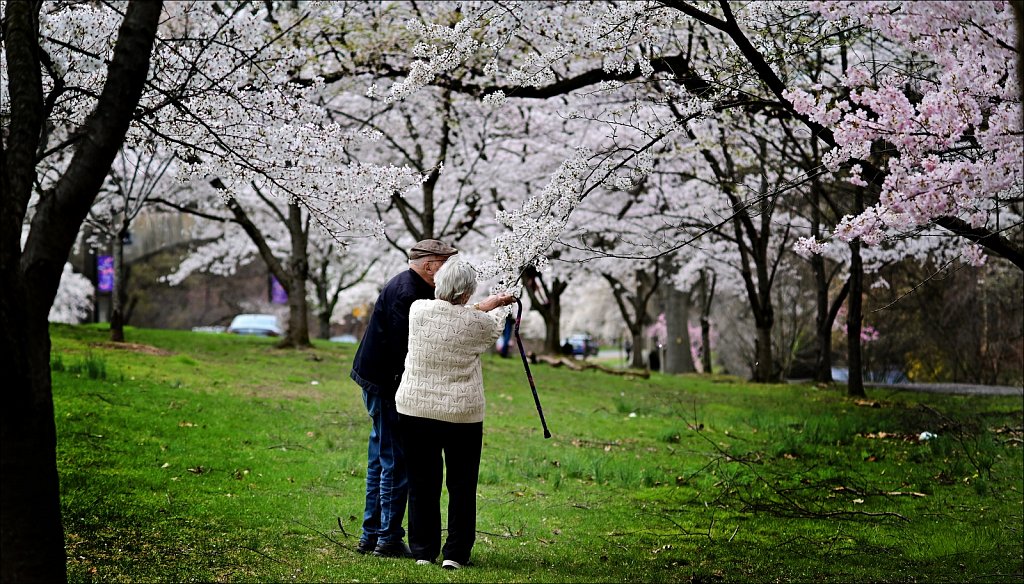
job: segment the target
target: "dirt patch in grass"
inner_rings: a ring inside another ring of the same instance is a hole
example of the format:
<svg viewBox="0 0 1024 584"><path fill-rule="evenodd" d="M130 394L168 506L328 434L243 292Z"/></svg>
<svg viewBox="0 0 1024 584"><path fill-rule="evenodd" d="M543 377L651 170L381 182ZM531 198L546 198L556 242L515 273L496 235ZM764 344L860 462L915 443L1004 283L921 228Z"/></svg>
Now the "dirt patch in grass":
<svg viewBox="0 0 1024 584"><path fill-rule="evenodd" d="M137 353L162 356L168 356L173 355L173 352L147 345L132 343L100 342L90 343L90 346L108 349L126 350Z"/></svg>

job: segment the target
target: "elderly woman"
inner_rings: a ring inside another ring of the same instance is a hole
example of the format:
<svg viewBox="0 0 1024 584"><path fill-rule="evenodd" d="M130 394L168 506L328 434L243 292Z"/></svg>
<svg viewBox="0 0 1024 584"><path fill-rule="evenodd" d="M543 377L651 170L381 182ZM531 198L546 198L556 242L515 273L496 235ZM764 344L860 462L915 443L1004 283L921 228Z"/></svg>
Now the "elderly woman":
<svg viewBox="0 0 1024 584"><path fill-rule="evenodd" d="M408 353L396 398L400 434L405 452L409 485L408 534L411 551L418 564L432 564L441 553L444 569L458 569L467 564L475 541L476 493L481 455L485 403L480 355L492 347L503 329L504 314L486 314L494 309L516 301L512 295L493 295L472 306L466 305L476 288L476 270L467 263L452 257L435 275L435 300L415 300L410 309ZM449 496L447 536L442 550L440 502L444 472Z"/></svg>

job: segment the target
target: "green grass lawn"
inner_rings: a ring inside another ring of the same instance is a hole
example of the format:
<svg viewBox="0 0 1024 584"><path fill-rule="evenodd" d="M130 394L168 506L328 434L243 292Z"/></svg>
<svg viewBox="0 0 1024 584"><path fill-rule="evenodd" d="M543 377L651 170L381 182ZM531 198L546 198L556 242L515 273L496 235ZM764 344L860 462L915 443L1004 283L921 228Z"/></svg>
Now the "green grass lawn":
<svg viewBox="0 0 1024 584"><path fill-rule="evenodd" d="M1021 445L1022 405L1019 397L971 397L870 390L868 403L848 399L843 387L749 384L732 378L654 375L647 380L537 365L533 369L552 438L545 440L520 359L484 358L488 405L478 499L478 536L471 568L453 573L407 560L367 558L356 553L363 499L368 420L356 385L347 378L355 346L317 341L314 351L278 351L270 339L128 328L126 346L109 345L105 326L52 326L58 455L69 574L71 581L454 582L857 582L1020 582L1024 577L1024 462ZM923 430L939 437L919 442Z"/></svg>

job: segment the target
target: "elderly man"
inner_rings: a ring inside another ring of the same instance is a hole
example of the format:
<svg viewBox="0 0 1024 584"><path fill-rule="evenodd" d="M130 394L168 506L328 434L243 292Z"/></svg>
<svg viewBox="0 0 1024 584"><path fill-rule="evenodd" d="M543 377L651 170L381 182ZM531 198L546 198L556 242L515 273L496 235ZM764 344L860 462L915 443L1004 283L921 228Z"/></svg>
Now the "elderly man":
<svg viewBox="0 0 1024 584"><path fill-rule="evenodd" d="M403 541L405 533L402 525L407 503L408 489L405 464L396 429L398 420L395 397L403 372L407 351L410 307L415 300L434 298L434 276L449 257L457 253L455 248L439 240L429 239L417 243L409 249L409 269L393 277L380 292L366 330L355 356L350 376L362 389L363 400L373 423L369 437L365 508L360 541L356 550L361 554L371 553L379 557L412 557L409 548Z"/></svg>

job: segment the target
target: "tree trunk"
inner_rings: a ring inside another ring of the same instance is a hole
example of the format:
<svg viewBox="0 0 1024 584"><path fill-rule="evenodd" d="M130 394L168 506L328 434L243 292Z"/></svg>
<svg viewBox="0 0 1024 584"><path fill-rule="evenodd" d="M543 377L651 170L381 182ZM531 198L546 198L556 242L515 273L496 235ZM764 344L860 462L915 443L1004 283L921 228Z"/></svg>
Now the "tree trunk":
<svg viewBox="0 0 1024 584"><path fill-rule="evenodd" d="M317 312L318 328L318 338L325 340L329 339L331 337L330 324L331 317L333 310L333 306L328 307L324 304L320 304L322 308ZM321 301L325 301L327 299L322 297Z"/></svg>
<svg viewBox="0 0 1024 584"><path fill-rule="evenodd" d="M40 199L23 249L18 243L36 172L35 155L42 126L41 55L38 43L38 2L9 2L6 8L4 27L11 113L10 124L0 156L0 179L3 192L0 237L0 347L10 368L6 371L0 447L2 468L0 578L4 582L26 581L59 582L67 579L56 457L56 438L50 365L50 343L47 317L59 285L61 273L79 230L122 143L145 82L162 3L129 3L116 42L106 82L95 108L79 130L81 135L66 171Z"/></svg>
<svg viewBox="0 0 1024 584"><path fill-rule="evenodd" d="M297 203L293 202L288 204L288 217L287 222L291 243L290 260L286 276L288 283L288 296L289 320L285 338L278 344L279 347L300 348L308 348L312 346L309 335L309 310L306 289L309 273L308 235L302 217L302 211Z"/></svg>
<svg viewBox="0 0 1024 584"><path fill-rule="evenodd" d="M328 268L328 261L322 261L318 270L312 271L317 275L312 279L314 286L314 291L317 302L317 312L316 316L318 324L318 338L325 340L329 339L331 335L330 326L331 317L337 302L338 296L336 292L332 299L328 287L329 283ZM329 249L333 250L333 246Z"/></svg>
<svg viewBox="0 0 1024 584"><path fill-rule="evenodd" d="M710 347L710 322L709 318L702 316L700 320L701 326L701 361L703 373L712 375L713 371L712 357Z"/></svg>
<svg viewBox="0 0 1024 584"><path fill-rule="evenodd" d="M545 352L551 354L559 354L561 350L561 343L560 322L561 310L560 299L562 294L567 287L567 283L556 278L553 283L548 295L548 304L545 311L541 312L545 319Z"/></svg>
<svg viewBox="0 0 1024 584"><path fill-rule="evenodd" d="M645 342L642 327L636 327L635 331L631 326L630 330L632 341L632 348L629 367L636 369L644 369L647 365L645 361Z"/></svg>
<svg viewBox="0 0 1024 584"><path fill-rule="evenodd" d="M829 278L827 277L824 256L815 254L809 259L815 285L816 308L815 347L815 359L814 380L819 383L831 383L832 379L832 348L831 321L829 317ZM816 176L811 183L811 237L816 241L821 238L822 213L821 208L823 194L820 182ZM813 160L819 160L818 143L812 141Z"/></svg>
<svg viewBox="0 0 1024 584"><path fill-rule="evenodd" d="M849 296L848 300L847 323L848 363L849 373L847 394L852 397L866 397L863 381L861 344L862 312L863 269L860 253L860 240L855 240L850 243L851 255Z"/></svg>
<svg viewBox="0 0 1024 584"><path fill-rule="evenodd" d="M707 271L702 269L700 279L700 286L702 301L700 322L701 324L701 361L704 374L709 374L713 373L713 366L711 350L710 333L710 313L713 302L714 295L717 279L717 273Z"/></svg>
<svg viewBox="0 0 1024 584"><path fill-rule="evenodd" d="M277 345L282 348L307 348L312 346L309 334L309 321L308 316L309 312L308 301L305 292L305 279L300 275L295 273L303 269L300 261L299 265L293 265L290 271L292 276L289 289L298 293L288 292L288 302L289 314L288 325L285 337Z"/></svg>
<svg viewBox="0 0 1024 584"><path fill-rule="evenodd" d="M116 239L113 243L114 253L114 280L111 295L110 338L111 342L124 342L125 338L124 333L125 318L124 307L126 295L126 277L127 269L124 259L124 239L127 232L126 227L119 231Z"/></svg>
<svg viewBox="0 0 1024 584"><path fill-rule="evenodd" d="M529 267L523 274L524 287L531 301L531 309L537 311L545 321L545 337L543 349L544 354L561 355L560 317L561 313L560 298L568 286L568 282L555 278L549 287L546 283L541 274Z"/></svg>
<svg viewBox="0 0 1024 584"><path fill-rule="evenodd" d="M825 264L823 256L815 254L810 260L815 284L816 306L815 332L816 340L814 380L819 383L830 383L832 379L831 369L832 365L831 353L832 349L832 339L831 322L828 317L829 307L828 281L825 272Z"/></svg>
<svg viewBox="0 0 1024 584"><path fill-rule="evenodd" d="M29 315L24 308L31 303L21 282L11 282L5 269L2 299L4 352L11 360L13 371L8 371L2 420L2 581L7 582L33 581L42 582L64 582L67 576L56 455L56 435L49 364L50 342L47 322L37 314Z"/></svg>
<svg viewBox="0 0 1024 584"><path fill-rule="evenodd" d="M665 288L667 333L665 361L663 365L663 372L671 374L691 373L696 371L691 349L691 343L689 329L690 295L681 291L670 285Z"/></svg>
<svg viewBox="0 0 1024 584"><path fill-rule="evenodd" d="M772 325L766 325L758 324L756 328L755 347L754 381L761 382L769 382L777 380L775 373L774 361L771 339Z"/></svg>

